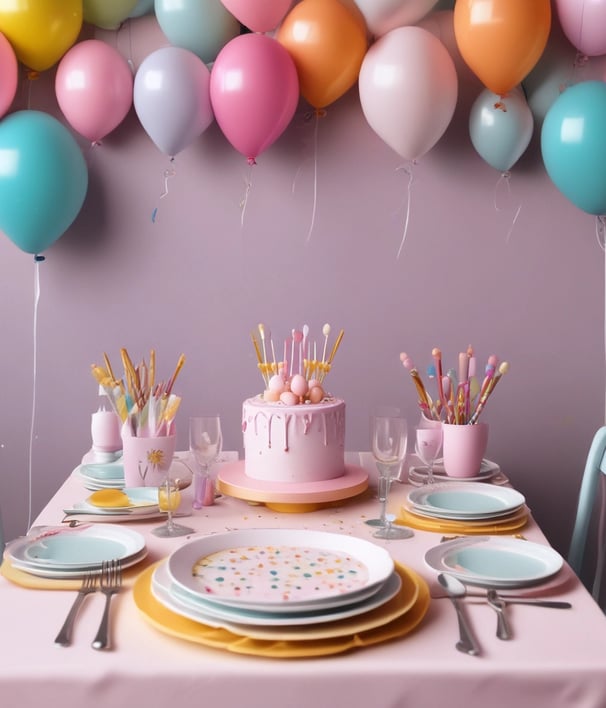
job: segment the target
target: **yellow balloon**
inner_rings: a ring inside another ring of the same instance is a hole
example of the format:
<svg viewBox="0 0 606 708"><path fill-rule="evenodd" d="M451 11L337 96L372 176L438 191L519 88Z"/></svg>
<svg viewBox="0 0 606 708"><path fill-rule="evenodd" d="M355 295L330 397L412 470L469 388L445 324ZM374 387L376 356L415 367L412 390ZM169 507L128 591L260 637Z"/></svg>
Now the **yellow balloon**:
<svg viewBox="0 0 606 708"><path fill-rule="evenodd" d="M81 30L83 19L82 0L0 0L0 30L9 41L19 61L29 68L38 71L43 71L53 66L76 41Z"/></svg>
<svg viewBox="0 0 606 708"><path fill-rule="evenodd" d="M85 22L104 29L117 29L128 17L137 4L137 0L82 0L83 4L83 14Z"/></svg>

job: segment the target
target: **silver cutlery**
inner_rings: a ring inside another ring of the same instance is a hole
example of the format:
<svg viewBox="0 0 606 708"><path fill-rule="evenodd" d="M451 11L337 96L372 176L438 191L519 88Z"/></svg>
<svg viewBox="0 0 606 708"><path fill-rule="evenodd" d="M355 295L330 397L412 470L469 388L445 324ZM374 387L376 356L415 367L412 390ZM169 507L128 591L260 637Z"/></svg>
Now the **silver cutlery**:
<svg viewBox="0 0 606 708"><path fill-rule="evenodd" d="M121 560L113 560L111 561L103 562L100 580L100 591L105 594L106 600L102 619L96 636L91 645L94 649L103 649L110 648L111 644L110 637L110 608L112 596L120 591L122 580Z"/></svg>
<svg viewBox="0 0 606 708"><path fill-rule="evenodd" d="M457 614L460 638L456 645L457 650L472 655L479 655L480 649L472 633L458 600L465 595L466 589L462 582L454 577L441 572L438 576L438 582L445 588Z"/></svg>
<svg viewBox="0 0 606 708"><path fill-rule="evenodd" d="M503 599L499 597L495 590L488 590L487 597L488 604L494 609L497 615L497 629L496 633L498 638L502 640L507 640L511 639L512 635L511 629L506 614L506 603Z"/></svg>
<svg viewBox="0 0 606 708"><path fill-rule="evenodd" d="M511 604L534 605L541 607L556 609L568 609L572 608L572 604L566 601L546 600L538 598L519 596L514 596L499 594L495 589L489 589L488 593L502 601L507 605Z"/></svg>
<svg viewBox="0 0 606 708"><path fill-rule="evenodd" d="M68 614L62 627L54 641L57 644L63 646L69 646L71 642L71 636L75 620L79 610L86 596L95 592L98 588L98 580L99 574L95 570L87 573L83 578L81 587Z"/></svg>
<svg viewBox="0 0 606 708"><path fill-rule="evenodd" d="M568 609L572 608L572 603L565 601L546 600L539 598L528 597L521 595L508 595L498 594L498 597L507 604L534 605L541 607L556 609ZM465 597L472 598L485 599L486 595L482 593L474 592L467 592ZM432 599L436 600L443 599L449 599L449 595L440 595L432 594Z"/></svg>

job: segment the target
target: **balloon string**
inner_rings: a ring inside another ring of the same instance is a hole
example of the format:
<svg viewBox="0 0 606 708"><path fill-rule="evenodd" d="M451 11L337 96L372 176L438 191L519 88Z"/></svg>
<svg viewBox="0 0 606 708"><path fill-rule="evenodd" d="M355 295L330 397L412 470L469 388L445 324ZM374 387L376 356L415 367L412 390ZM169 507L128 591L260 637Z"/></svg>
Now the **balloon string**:
<svg viewBox="0 0 606 708"><path fill-rule="evenodd" d="M31 107L32 91L32 87L33 81L39 79L39 72L32 70L27 70L27 108L29 111Z"/></svg>
<svg viewBox="0 0 606 708"><path fill-rule="evenodd" d="M34 302L33 325L33 379L31 419L29 441L28 464L28 517L26 534L32 523L32 503L33 475L32 471L33 465L33 449L36 409L37 369L37 348L38 308L40 296L40 263L44 260L44 256L36 255L34 257L35 266L34 277Z"/></svg>
<svg viewBox="0 0 606 708"><path fill-rule="evenodd" d="M506 171L501 174L501 175L497 181L494 192L493 202L495 211L499 212L503 210L498 204L498 194L500 186L504 183L506 184L508 196L511 197L512 193L510 181L511 176L510 172ZM518 205L507 233L505 240L508 244L522 208L522 203L518 204Z"/></svg>
<svg viewBox="0 0 606 708"><path fill-rule="evenodd" d="M314 139L314 166L313 189L313 196L311 220L306 240L306 243L309 243L314 228L317 209L317 193L318 171L318 143L319 119L325 115L325 111L317 110L315 112Z"/></svg>
<svg viewBox="0 0 606 708"><path fill-rule="evenodd" d="M128 35L128 56L127 61L134 75L136 73L135 68L133 57L133 51L132 28L132 19L129 18L126 23Z"/></svg>
<svg viewBox="0 0 606 708"><path fill-rule="evenodd" d="M400 258L407 234L410 220L411 202L412 185L414 177L413 172L413 168L416 163L413 159L409 165L402 165L396 168L396 172L402 170L408 175L407 196L406 212L403 233L399 248L397 253L396 260Z"/></svg>
<svg viewBox="0 0 606 708"><path fill-rule="evenodd" d="M244 196L240 203L241 215L241 229L244 225L244 221L246 209L248 202L249 195L252 188L252 172L253 168L256 164L255 158L248 158L249 170L248 175L245 179L245 191Z"/></svg>
<svg viewBox="0 0 606 708"><path fill-rule="evenodd" d="M169 179L175 177L176 171L173 165L174 157L170 158L171 167L164 170L163 174L164 184L163 191L160 195L160 199L162 199L168 195L169 191ZM154 207L152 214L152 222L155 223L157 217L158 211L158 207Z"/></svg>

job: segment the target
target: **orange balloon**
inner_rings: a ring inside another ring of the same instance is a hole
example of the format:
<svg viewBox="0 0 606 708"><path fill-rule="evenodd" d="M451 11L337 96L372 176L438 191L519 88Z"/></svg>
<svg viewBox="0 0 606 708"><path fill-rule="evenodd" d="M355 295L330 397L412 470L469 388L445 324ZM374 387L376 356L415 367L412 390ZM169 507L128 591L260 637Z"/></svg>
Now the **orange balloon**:
<svg viewBox="0 0 606 708"><path fill-rule="evenodd" d="M524 79L538 61L546 46L551 27L551 9L550 0L457 0L454 10L454 27L456 42L463 59L484 85L494 93L503 96Z"/></svg>
<svg viewBox="0 0 606 708"><path fill-rule="evenodd" d="M301 94L315 109L321 109L334 102L355 84L367 47L366 29L361 20L338 0L302 0L287 15L275 37L289 52L297 68Z"/></svg>

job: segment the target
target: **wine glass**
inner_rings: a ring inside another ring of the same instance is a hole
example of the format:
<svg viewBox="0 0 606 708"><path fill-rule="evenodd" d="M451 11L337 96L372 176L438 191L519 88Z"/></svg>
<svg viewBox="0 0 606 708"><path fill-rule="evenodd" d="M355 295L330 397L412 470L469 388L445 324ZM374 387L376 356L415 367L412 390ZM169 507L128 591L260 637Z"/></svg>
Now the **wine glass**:
<svg viewBox="0 0 606 708"><path fill-rule="evenodd" d="M209 416L191 417L189 423L189 434L190 450L199 469L194 477L194 492L192 505L194 509L199 509L206 505L212 504L214 500L214 485L210 473L211 463L217 459L222 449L222 434L220 416Z"/></svg>
<svg viewBox="0 0 606 708"><path fill-rule="evenodd" d="M416 437L415 452L427 469L427 476L425 482L427 484L434 484L433 470L435 461L437 458L442 446L442 427L438 427L424 428L420 427L416 429Z"/></svg>
<svg viewBox="0 0 606 708"><path fill-rule="evenodd" d="M170 468L166 477L158 488L158 503L160 511L167 513L167 519L166 523L159 527L153 528L152 533L157 536L165 538L183 536L194 532L194 529L174 522L173 517L173 513L179 506L181 499L181 495L178 484L179 480L172 478Z"/></svg>
<svg viewBox="0 0 606 708"><path fill-rule="evenodd" d="M388 495L391 482L394 472L399 469L405 457L407 444L407 422L398 409L386 409L377 411L371 420L372 452L379 472L378 487L378 496L381 506L380 518L373 523L379 527L373 535L378 538L389 539L399 539L410 538L413 534L412 530L401 526L393 526L392 521L392 516L386 513Z"/></svg>

